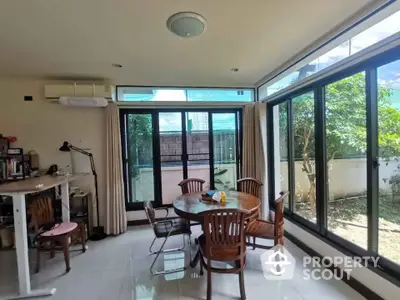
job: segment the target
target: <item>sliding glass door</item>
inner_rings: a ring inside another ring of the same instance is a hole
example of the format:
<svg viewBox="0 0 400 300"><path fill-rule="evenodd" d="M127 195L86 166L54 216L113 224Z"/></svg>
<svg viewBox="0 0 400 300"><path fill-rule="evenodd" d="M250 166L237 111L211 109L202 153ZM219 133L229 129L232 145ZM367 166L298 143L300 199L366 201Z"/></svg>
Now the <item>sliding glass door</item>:
<svg viewBox="0 0 400 300"><path fill-rule="evenodd" d="M153 143L154 139L153 134L153 115L150 113L133 113L125 116L121 121L123 136L123 163L124 179L127 184L125 186L126 199L128 199L128 204L131 204L155 199L153 186L154 184L154 171L153 148Z"/></svg>
<svg viewBox="0 0 400 300"><path fill-rule="evenodd" d="M223 190L229 190L236 189L236 183L238 178L239 156L239 150L240 146L238 143L238 138L239 130L238 117L236 113L212 113L212 148L213 156L212 161L214 173L214 185L216 189Z"/></svg>
<svg viewBox="0 0 400 300"><path fill-rule="evenodd" d="M223 190L235 189L237 178L239 178L240 150L240 110L225 110L219 109L206 111L202 110L154 110L150 111L132 110L121 110L121 116L122 140L124 145L123 153L125 188L128 209L141 209L143 201L151 200L157 205L170 205L182 193L178 183L182 180L188 178L200 178L205 181L204 188L209 189L217 188Z"/></svg>
<svg viewBox="0 0 400 300"><path fill-rule="evenodd" d="M161 200L163 204L171 204L174 199L181 194L180 188L176 183L184 179L184 172L187 163L184 158L183 145L183 136L184 132L182 124L182 112L161 112L155 115L156 119L158 116L159 124L158 133L160 149L161 188L162 194ZM157 191L159 195L161 193Z"/></svg>
<svg viewBox="0 0 400 300"><path fill-rule="evenodd" d="M270 206L274 206L273 200L281 190L290 190L290 199L285 205L285 216L309 230L313 231L359 256L368 255L379 256L379 266L400 273L400 101L400 60L399 49L393 49L364 63L311 84L305 86L268 103L268 124L269 186Z"/></svg>
<svg viewBox="0 0 400 300"><path fill-rule="evenodd" d="M382 66L377 69L378 95L378 106L377 110L379 164L378 169L378 187L379 191L378 212L378 234L377 238L378 242L377 252L388 259L392 262L400 266L400 59ZM393 74L396 74L398 80L393 80Z"/></svg>
<svg viewBox="0 0 400 300"><path fill-rule="evenodd" d="M367 137L367 114L366 95L365 72L361 72L326 85L325 96L325 105L326 127L325 131L326 141L326 163L328 183L327 215L328 225L328 230L342 238L351 242L364 249L368 248L368 235L367 228L368 224L367 209L367 157L366 153Z"/></svg>
<svg viewBox="0 0 400 300"><path fill-rule="evenodd" d="M316 223L316 197L315 152L315 129L314 96L313 92L308 92L293 98L291 102L292 116L292 128L295 133L293 137L294 165L293 181L295 182L293 197L294 199L294 204L293 208L294 212L311 222Z"/></svg>
<svg viewBox="0 0 400 300"><path fill-rule="evenodd" d="M209 119L209 112L188 112L184 114L186 125L186 149L184 149L187 154L184 158L187 163L187 173L185 178L200 178L206 181L204 187L209 189L211 185L210 178L211 173L210 170L210 151L211 153L210 144Z"/></svg>

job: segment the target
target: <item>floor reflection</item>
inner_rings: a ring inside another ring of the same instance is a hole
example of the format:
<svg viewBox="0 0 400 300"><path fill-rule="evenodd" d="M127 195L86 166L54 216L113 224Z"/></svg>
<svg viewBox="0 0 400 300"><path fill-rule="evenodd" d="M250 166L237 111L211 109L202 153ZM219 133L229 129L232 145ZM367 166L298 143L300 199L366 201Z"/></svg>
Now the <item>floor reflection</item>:
<svg viewBox="0 0 400 300"><path fill-rule="evenodd" d="M171 285L167 282L178 280L181 280L188 276L192 278L198 278L198 274L192 272L192 268L185 272L184 270L177 272L161 275L153 276L146 272L142 273L139 277L134 277L132 290L132 300L153 300L160 299L168 293L168 289ZM189 256L187 252L181 251L177 251L177 252L161 254L158 259L157 264L161 269L165 271L184 268L185 264L187 265L189 261ZM154 260L154 254L148 257ZM175 291L170 291L172 295Z"/></svg>
<svg viewBox="0 0 400 300"><path fill-rule="evenodd" d="M184 268L185 264L185 252L181 251L177 252L165 254L163 259L164 263L164 270L166 271L175 269ZM169 274L165 274L164 277L166 281L181 279L185 276L185 272L184 271L181 271L172 273Z"/></svg>
<svg viewBox="0 0 400 300"><path fill-rule="evenodd" d="M65 264L62 255L57 255L53 260L47 260L40 272L32 276L32 288L55 287L57 291L51 300L79 299L94 300L197 300L206 298L207 290L207 274L199 276L200 266L175 273L156 276L152 276L149 269L155 257L149 254L148 248L154 237L152 229L148 226L131 228L127 233L114 238L110 238L97 242L89 242L89 250L83 255L71 255L72 265L72 271L68 274L64 274ZM296 264L296 271L293 279L279 282L264 279L260 262L260 256L264 253L262 249L248 250L247 255L247 265L244 273L247 299L252 300L264 299L283 300L308 300L313 299L358 300L365 299L341 281L332 280L327 281L303 280L303 270L300 263ZM0 251L0 299L4 299L7 295L15 293L18 288L15 251ZM238 299L239 295L238 276L233 274L212 274L212 282L214 287L213 299ZM189 263L189 252L176 252L160 255L155 267L159 270L183 267ZM301 261L306 254L286 239L285 246L297 260ZM173 237L168 240L167 248L175 248L181 245L181 237ZM199 246L193 243L191 249L193 258ZM193 237L200 235L200 228L194 228ZM34 264L35 252L30 252L31 263Z"/></svg>
<svg viewBox="0 0 400 300"><path fill-rule="evenodd" d="M153 300L156 292L155 287L147 287L143 285L136 285L135 292L133 295L133 300Z"/></svg>

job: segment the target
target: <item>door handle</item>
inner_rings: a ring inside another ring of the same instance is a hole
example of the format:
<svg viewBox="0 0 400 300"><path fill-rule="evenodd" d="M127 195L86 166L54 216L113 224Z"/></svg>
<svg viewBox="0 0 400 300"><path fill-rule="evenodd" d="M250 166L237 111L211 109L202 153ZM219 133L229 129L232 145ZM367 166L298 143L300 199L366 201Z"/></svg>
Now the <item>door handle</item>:
<svg viewBox="0 0 400 300"><path fill-rule="evenodd" d="M373 161L373 166L374 168L378 168L380 166L379 159L378 158L374 158Z"/></svg>

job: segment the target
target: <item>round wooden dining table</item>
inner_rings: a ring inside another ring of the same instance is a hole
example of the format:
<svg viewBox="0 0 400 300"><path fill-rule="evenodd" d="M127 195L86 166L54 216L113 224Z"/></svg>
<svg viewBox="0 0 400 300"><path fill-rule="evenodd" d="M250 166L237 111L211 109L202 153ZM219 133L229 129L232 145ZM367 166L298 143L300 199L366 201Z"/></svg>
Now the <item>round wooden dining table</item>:
<svg viewBox="0 0 400 300"><path fill-rule="evenodd" d="M175 213L182 218L188 220L203 223L203 217L201 213L211 210L233 208L248 211L249 218L258 212L260 205L260 199L252 195L236 191L228 191L226 194L226 201L222 203L207 201L202 200L201 192L185 194L176 199L173 203ZM198 264L200 257L200 250L199 249L190 264L193 269Z"/></svg>
<svg viewBox="0 0 400 300"><path fill-rule="evenodd" d="M227 191L226 194L226 199L225 203L221 203L202 200L201 192L185 194L176 199L173 203L174 210L177 215L187 220L199 222L203 221L202 213L206 211L218 209L230 209L230 208L243 210L248 211L249 215L250 216L257 212L260 206L260 199L252 195L236 191Z"/></svg>

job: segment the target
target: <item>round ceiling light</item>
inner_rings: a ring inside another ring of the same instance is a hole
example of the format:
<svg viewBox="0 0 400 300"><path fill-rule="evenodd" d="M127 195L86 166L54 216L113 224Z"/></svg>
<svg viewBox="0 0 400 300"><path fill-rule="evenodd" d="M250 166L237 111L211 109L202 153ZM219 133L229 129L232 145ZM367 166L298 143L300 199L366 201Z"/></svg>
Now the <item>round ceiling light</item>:
<svg viewBox="0 0 400 300"><path fill-rule="evenodd" d="M170 31L176 35L185 38L198 36L202 34L205 30L206 26L206 20L200 15L196 13L190 12L181 12L171 16L167 21L167 26Z"/></svg>

